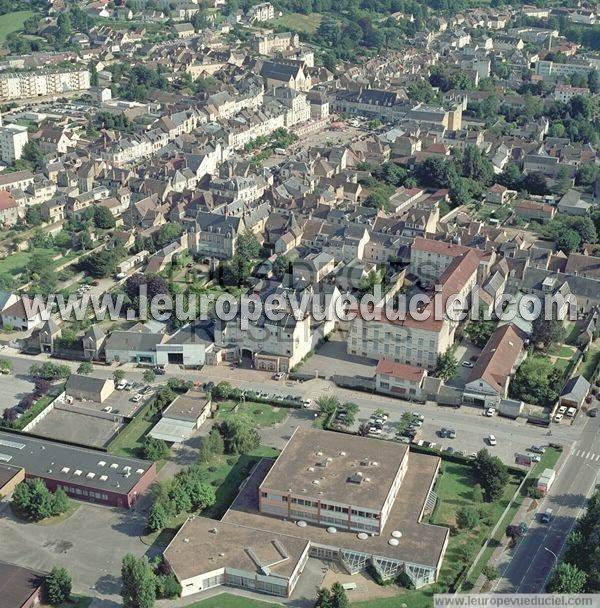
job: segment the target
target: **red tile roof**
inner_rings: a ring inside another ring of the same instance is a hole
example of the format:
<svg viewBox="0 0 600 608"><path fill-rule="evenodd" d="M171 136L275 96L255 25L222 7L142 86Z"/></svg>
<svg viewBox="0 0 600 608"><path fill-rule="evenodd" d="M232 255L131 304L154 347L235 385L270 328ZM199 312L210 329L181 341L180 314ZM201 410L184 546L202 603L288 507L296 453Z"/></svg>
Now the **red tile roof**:
<svg viewBox="0 0 600 608"><path fill-rule="evenodd" d="M410 365L399 363L381 358L378 363L376 369L376 374L385 374L394 376L396 378L403 379L413 383L421 383L423 379L428 373L425 369Z"/></svg>

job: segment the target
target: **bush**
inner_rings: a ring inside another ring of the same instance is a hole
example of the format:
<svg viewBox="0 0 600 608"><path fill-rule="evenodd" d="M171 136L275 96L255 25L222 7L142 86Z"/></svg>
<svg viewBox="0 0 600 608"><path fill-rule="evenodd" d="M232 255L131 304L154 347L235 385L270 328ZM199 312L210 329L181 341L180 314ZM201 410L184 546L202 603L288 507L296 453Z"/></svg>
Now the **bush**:
<svg viewBox="0 0 600 608"><path fill-rule="evenodd" d="M13 505L17 512L23 516L34 521L39 521L50 517L59 515L67 510L69 505L69 501L64 491L60 489L52 493L41 479L31 479L20 483L15 489L13 496Z"/></svg>
<svg viewBox="0 0 600 608"><path fill-rule="evenodd" d="M142 449L144 458L154 461L154 462L168 458L170 454L170 450L165 441L148 436L145 439L144 444Z"/></svg>
<svg viewBox="0 0 600 608"><path fill-rule="evenodd" d="M66 569L55 566L45 580L45 586L46 596L50 604L55 605L62 604L70 600L72 585L72 580L70 574Z"/></svg>
<svg viewBox="0 0 600 608"><path fill-rule="evenodd" d="M157 575L156 580L156 597L162 599L172 599L178 597L181 593L182 587L173 573L169 574Z"/></svg>
<svg viewBox="0 0 600 608"><path fill-rule="evenodd" d="M530 498L538 500L542 498L543 494L541 490L536 487L532 486L531 485L528 489L527 493Z"/></svg>
<svg viewBox="0 0 600 608"><path fill-rule="evenodd" d="M464 529L471 530L476 527L479 521L479 514L476 508L467 505L462 507L457 511L456 516L456 520L459 528Z"/></svg>
<svg viewBox="0 0 600 608"><path fill-rule="evenodd" d="M211 481L211 485L215 487L219 487L225 482L225 478L217 478Z"/></svg>

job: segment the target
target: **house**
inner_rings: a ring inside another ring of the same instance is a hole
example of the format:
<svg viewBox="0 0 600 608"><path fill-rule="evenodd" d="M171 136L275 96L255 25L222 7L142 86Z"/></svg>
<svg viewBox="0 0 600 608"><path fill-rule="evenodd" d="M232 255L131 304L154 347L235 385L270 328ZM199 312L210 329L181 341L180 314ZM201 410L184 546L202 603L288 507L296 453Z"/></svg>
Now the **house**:
<svg viewBox="0 0 600 608"><path fill-rule="evenodd" d="M76 374L72 374L67 381L65 389L66 395L80 401L92 401L98 403L102 403L114 392L115 388L113 379L109 378L94 377L90 375Z"/></svg>
<svg viewBox="0 0 600 608"><path fill-rule="evenodd" d="M377 365L375 373L375 385L377 391L394 394L410 400L420 400L424 397L422 391L424 381L427 376L427 370L419 367L399 363L381 358Z"/></svg>
<svg viewBox="0 0 600 608"><path fill-rule="evenodd" d="M23 296L3 310L0 314L3 327L10 327L17 330L28 331L37 327L43 323L42 315L47 313L42 308L37 306L30 298Z"/></svg>
<svg viewBox="0 0 600 608"><path fill-rule="evenodd" d="M590 390L591 386L588 380L583 375L578 375L570 378L563 388L559 397L558 404L560 406L564 406L568 408L575 408L579 410L583 404Z"/></svg>
<svg viewBox="0 0 600 608"><path fill-rule="evenodd" d="M273 61L265 61L262 66L260 74L264 78L266 89L272 89L283 86L299 91L309 91L311 87L311 77L305 73L303 62L292 60L278 60L277 62Z"/></svg>
<svg viewBox="0 0 600 608"><path fill-rule="evenodd" d="M107 362L119 361L120 362L132 362L156 364L156 347L165 340L165 336L161 333L155 333L145 328L129 330L119 330L112 332L105 342L105 354Z"/></svg>
<svg viewBox="0 0 600 608"><path fill-rule="evenodd" d="M488 188L486 195L486 201L491 204L499 205L503 205L509 200L512 195L516 194L516 193L503 186L499 184L495 184Z"/></svg>
<svg viewBox="0 0 600 608"><path fill-rule="evenodd" d="M105 332L97 325L93 324L86 331L82 339L83 352L85 360L98 360L103 349L106 338Z"/></svg>
<svg viewBox="0 0 600 608"><path fill-rule="evenodd" d="M194 26L190 23L180 23L175 25L174 23L173 28L178 38L187 38L191 37L195 35L195 31Z"/></svg>
<svg viewBox="0 0 600 608"><path fill-rule="evenodd" d="M163 412L160 420L149 433L150 436L171 443L181 443L189 439L197 429L202 426L211 413L211 398L203 392L189 391L185 394L177 396L173 402Z"/></svg>
<svg viewBox="0 0 600 608"><path fill-rule="evenodd" d="M42 326L37 331L32 334L37 340L37 347L40 353L53 353L55 340L59 338L61 334L61 329L52 318L50 318L44 322Z"/></svg>
<svg viewBox="0 0 600 608"><path fill-rule="evenodd" d="M592 204L584 200L580 192L574 189L569 189L558 203L557 210L568 215L579 216L586 216L589 212Z"/></svg>
<svg viewBox="0 0 600 608"><path fill-rule="evenodd" d="M521 200L514 205L514 211L517 216L526 221L534 220L543 223L550 221L554 216L556 212L556 207L541 202L526 200Z"/></svg>
<svg viewBox="0 0 600 608"><path fill-rule="evenodd" d="M46 574L23 567L0 561L0 608L33 608L42 604L44 600L44 586Z"/></svg>
<svg viewBox="0 0 600 608"><path fill-rule="evenodd" d="M12 194L4 190L0 190L0 223L7 227L10 227L17 223L19 216L19 205L12 195Z"/></svg>
<svg viewBox="0 0 600 608"><path fill-rule="evenodd" d="M509 384L519 364L522 360L524 349L524 339L519 329L514 325L509 323L496 329L481 352L465 384L463 396L463 403L473 404L484 408L497 406L501 399L507 397Z"/></svg>

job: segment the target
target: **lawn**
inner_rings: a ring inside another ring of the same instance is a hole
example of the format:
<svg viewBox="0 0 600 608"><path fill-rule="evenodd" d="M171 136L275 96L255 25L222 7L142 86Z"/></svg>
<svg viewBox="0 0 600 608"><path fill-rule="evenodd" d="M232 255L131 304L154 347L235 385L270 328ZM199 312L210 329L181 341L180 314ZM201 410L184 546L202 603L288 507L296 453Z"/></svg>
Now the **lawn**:
<svg viewBox="0 0 600 608"><path fill-rule="evenodd" d="M313 34L317 31L322 19L322 15L318 13L312 13L307 15L298 13L288 13L274 20L272 24L281 26L297 32L304 32L309 34Z"/></svg>
<svg viewBox="0 0 600 608"><path fill-rule="evenodd" d="M231 401L226 401L219 404L219 408L217 414L217 419L222 420L230 416L234 416L239 413L246 413L251 417L256 426L261 427L271 426L277 423L283 422L289 413L289 408L280 408L267 404L248 402L239 404L238 408L234 413L233 411L237 404Z"/></svg>
<svg viewBox="0 0 600 608"><path fill-rule="evenodd" d="M34 14L33 11L26 11L18 11L5 14L0 17L0 42L4 42L9 34L23 29L23 25L26 20Z"/></svg>
<svg viewBox="0 0 600 608"><path fill-rule="evenodd" d="M272 608L282 605L270 602L254 600L249 598L227 593L223 593L218 595L186 606L186 608Z"/></svg>
<svg viewBox="0 0 600 608"><path fill-rule="evenodd" d="M545 351L548 356L553 356L562 358L571 359L576 349L573 346L559 345L554 344Z"/></svg>
<svg viewBox="0 0 600 608"><path fill-rule="evenodd" d="M58 608L88 608L92 602L92 597L76 596L72 596L70 601L59 605Z"/></svg>
<svg viewBox="0 0 600 608"><path fill-rule="evenodd" d="M596 342L590 346L585 356L585 360L581 362L578 373L584 376L587 380L591 382L596 379L592 378L592 377L597 366L600 361L600 343Z"/></svg>
<svg viewBox="0 0 600 608"><path fill-rule="evenodd" d="M156 423L157 420L152 410L152 400L146 404L108 446L108 452L125 457L141 457L141 452L146 435Z"/></svg>
<svg viewBox="0 0 600 608"><path fill-rule="evenodd" d="M25 269L31 257L35 253L46 253L52 256L62 253L58 250L49 248L36 248L28 251L18 251L10 254L4 259L0 260L0 273L7 273L14 276L22 273ZM76 251L60 257L53 261L53 266L58 266L63 264L71 258L76 257Z"/></svg>
<svg viewBox="0 0 600 608"><path fill-rule="evenodd" d="M235 498L243 481L247 478L254 467L263 457L277 457L279 452L272 448L261 446L249 454L241 455L221 455L214 458L212 462L203 466L206 476L206 481L216 487L216 503L201 513L204 516L220 520Z"/></svg>

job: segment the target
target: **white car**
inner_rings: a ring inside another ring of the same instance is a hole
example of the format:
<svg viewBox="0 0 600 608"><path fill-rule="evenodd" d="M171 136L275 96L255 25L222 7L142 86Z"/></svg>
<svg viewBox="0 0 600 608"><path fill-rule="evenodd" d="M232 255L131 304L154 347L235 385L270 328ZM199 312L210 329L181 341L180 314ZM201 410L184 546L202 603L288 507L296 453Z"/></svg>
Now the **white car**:
<svg viewBox="0 0 600 608"><path fill-rule="evenodd" d="M540 462L541 460L541 456L538 454L534 454L528 453L527 456L529 456L532 462Z"/></svg>
<svg viewBox="0 0 600 608"><path fill-rule="evenodd" d="M278 381L283 379L285 377L285 373L283 372L276 372L272 377L273 379Z"/></svg>
<svg viewBox="0 0 600 608"><path fill-rule="evenodd" d="M488 437L488 442L490 446L494 446L497 445L497 441L495 437L495 436L490 434Z"/></svg>
<svg viewBox="0 0 600 608"><path fill-rule="evenodd" d="M369 430L369 434L375 435L379 435L383 434L383 430L375 427L370 427Z"/></svg>
<svg viewBox="0 0 600 608"><path fill-rule="evenodd" d="M120 391L124 390L127 386L127 382L126 380L122 380L118 382L116 386L116 390L120 390Z"/></svg>
<svg viewBox="0 0 600 608"><path fill-rule="evenodd" d="M461 365L464 367L468 368L472 368L474 367L474 363L470 361L466 361L466 360L461 363Z"/></svg>
<svg viewBox="0 0 600 608"><path fill-rule="evenodd" d="M409 426L413 427L414 428L420 428L423 426L423 422L420 420L414 420Z"/></svg>
<svg viewBox="0 0 600 608"><path fill-rule="evenodd" d="M575 416L577 410L573 407L567 409L566 415L571 418Z"/></svg>
<svg viewBox="0 0 600 608"><path fill-rule="evenodd" d="M135 395L131 398L132 403L133 402L135 402L137 403L141 401L143 397L143 395L139 393Z"/></svg>
<svg viewBox="0 0 600 608"><path fill-rule="evenodd" d="M558 413L554 416L553 420L555 423L559 423L563 418L563 414L562 413Z"/></svg>
<svg viewBox="0 0 600 608"><path fill-rule="evenodd" d="M564 415L567 411L567 407L565 406L560 406L558 409L558 413Z"/></svg>
<svg viewBox="0 0 600 608"><path fill-rule="evenodd" d="M490 407L485 411L484 415L488 417L493 417L496 411L495 408Z"/></svg>
<svg viewBox="0 0 600 608"><path fill-rule="evenodd" d="M308 399L302 399L302 404L304 408L310 408L312 404L312 400Z"/></svg>
<svg viewBox="0 0 600 608"><path fill-rule="evenodd" d="M112 406L105 406L102 411L108 413L112 412L113 408Z"/></svg>

